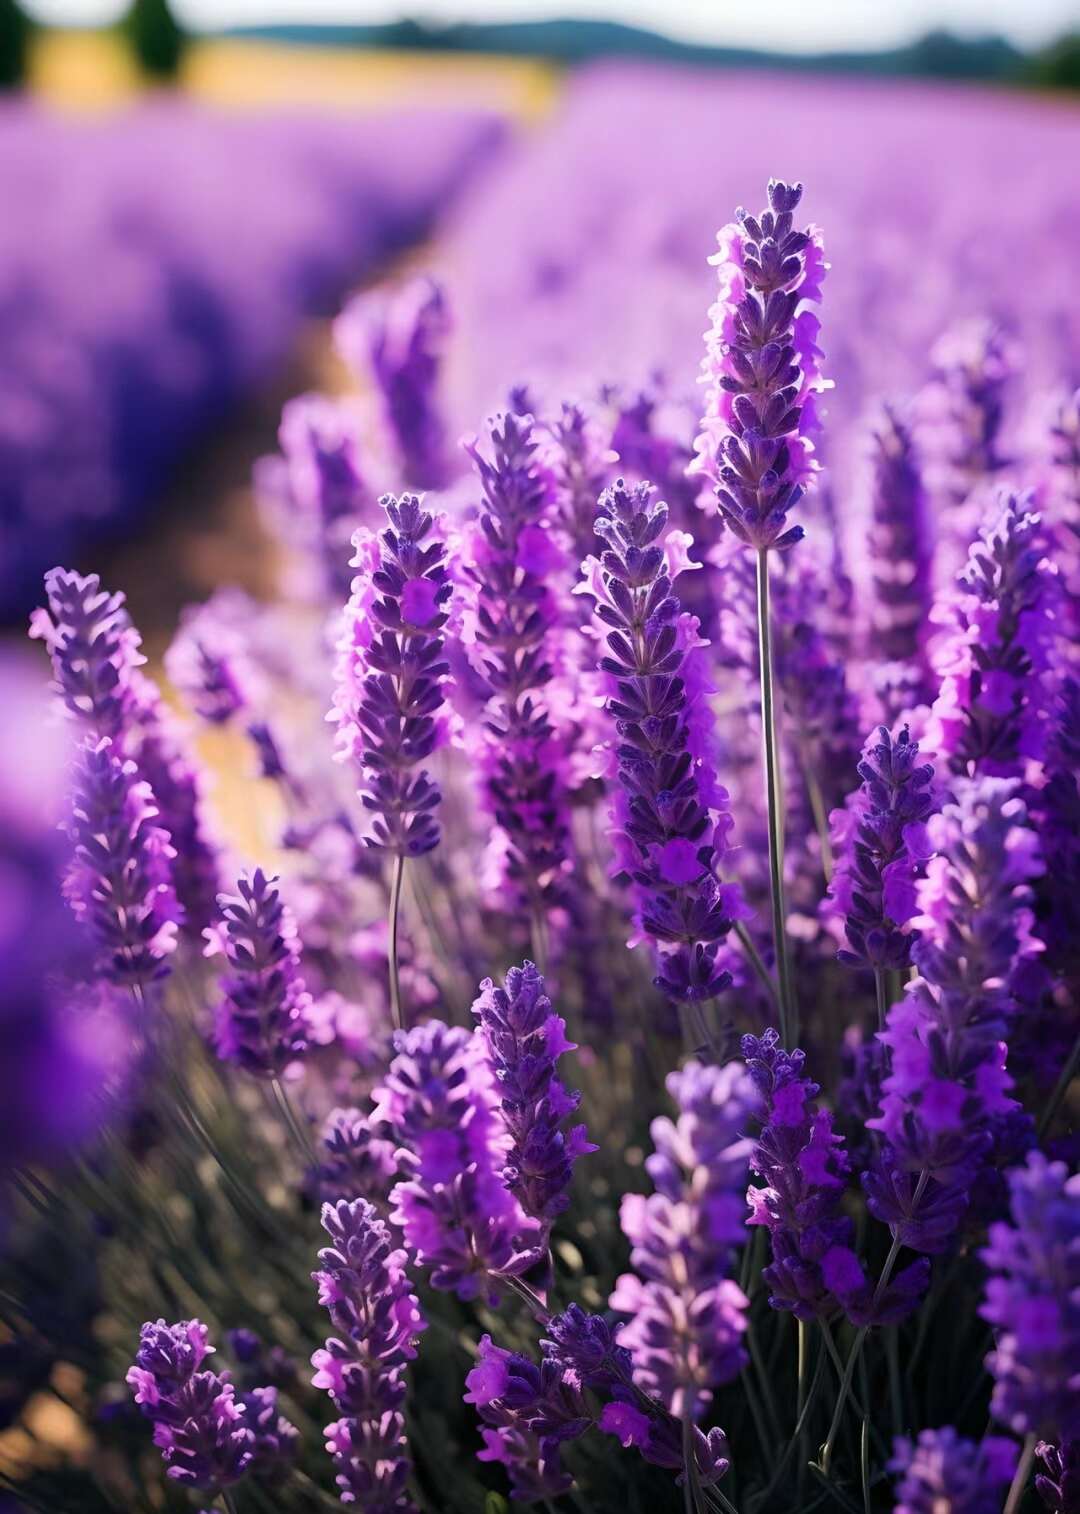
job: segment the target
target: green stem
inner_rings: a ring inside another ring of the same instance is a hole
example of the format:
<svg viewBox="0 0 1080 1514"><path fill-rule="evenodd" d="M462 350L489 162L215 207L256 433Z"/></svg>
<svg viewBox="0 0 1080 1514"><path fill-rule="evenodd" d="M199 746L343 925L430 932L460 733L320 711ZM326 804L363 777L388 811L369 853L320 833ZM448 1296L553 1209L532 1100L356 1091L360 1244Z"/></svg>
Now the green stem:
<svg viewBox="0 0 1080 1514"><path fill-rule="evenodd" d="M779 1485L815 1402L824 1375L825 1353L819 1353L817 1361L804 1408L795 1426L794 1433L787 1443L786 1448L767 1487L756 1502L755 1507L766 1514L770 1514L770 1499Z"/></svg>
<svg viewBox="0 0 1080 1514"><path fill-rule="evenodd" d="M404 865L404 857L399 853L394 860L389 906L388 929L389 938L388 946L389 983L391 1016L393 1025L396 1030L404 1029L400 984L398 952L399 918Z"/></svg>
<svg viewBox="0 0 1080 1514"><path fill-rule="evenodd" d="M270 1081L275 1100L300 1155L305 1164L316 1165L316 1158L309 1134L301 1124L286 1090L279 1078L276 1076Z"/></svg>
<svg viewBox="0 0 1080 1514"><path fill-rule="evenodd" d="M762 730L768 816L768 834L773 933L779 989L780 1040L790 1049L798 1037L798 1018L792 989L786 932L786 909L783 878L784 829L780 789L780 768L775 707L768 554L767 548L757 550L756 571Z"/></svg>
<svg viewBox="0 0 1080 1514"><path fill-rule="evenodd" d="M778 997L776 984L759 952L744 922L738 920L732 928L753 970L769 997L774 1007L778 1006Z"/></svg>
<svg viewBox="0 0 1080 1514"><path fill-rule="evenodd" d="M1041 1140L1051 1123L1065 1097L1071 1083L1080 1068L1080 1034L1078 1034L1048 1102L1040 1117L1037 1129L1037 1139Z"/></svg>
<svg viewBox="0 0 1080 1514"><path fill-rule="evenodd" d="M888 1007L887 988L885 972L879 968L874 971L878 1029L885 1030Z"/></svg>
<svg viewBox="0 0 1080 1514"><path fill-rule="evenodd" d="M1003 1514L1017 1514L1025 1492L1033 1463L1037 1436L1032 1432L1026 1437L1020 1459L1007 1498Z"/></svg>

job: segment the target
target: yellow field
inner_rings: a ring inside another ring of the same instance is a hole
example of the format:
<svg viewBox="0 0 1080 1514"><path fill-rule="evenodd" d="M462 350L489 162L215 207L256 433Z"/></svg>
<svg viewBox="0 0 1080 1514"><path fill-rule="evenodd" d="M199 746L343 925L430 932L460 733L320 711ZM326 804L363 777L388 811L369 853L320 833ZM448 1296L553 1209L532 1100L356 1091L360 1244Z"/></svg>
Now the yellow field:
<svg viewBox="0 0 1080 1514"><path fill-rule="evenodd" d="M193 41L185 58L179 84L189 96L217 106L243 108L280 105L349 109L408 105L475 105L529 119L546 112L558 87L558 70L540 61L507 57L289 46L272 42L216 39ZM36 40L31 60L31 84L35 91L54 105L75 110L107 110L130 101L144 87L126 45L114 34L83 31L47 31Z"/></svg>

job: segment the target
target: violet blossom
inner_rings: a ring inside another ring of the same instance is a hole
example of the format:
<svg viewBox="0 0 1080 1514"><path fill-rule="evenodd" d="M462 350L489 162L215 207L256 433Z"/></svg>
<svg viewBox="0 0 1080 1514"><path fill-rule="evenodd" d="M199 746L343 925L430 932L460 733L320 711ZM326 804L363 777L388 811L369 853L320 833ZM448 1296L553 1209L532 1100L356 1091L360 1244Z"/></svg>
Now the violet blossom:
<svg viewBox="0 0 1080 1514"><path fill-rule="evenodd" d="M341 1418L326 1427L327 1449L333 1459L341 1500L371 1514L417 1514L417 1507L407 1490L410 1471L404 1416L407 1364L417 1356L416 1341L426 1325L405 1268L406 1252L394 1246L391 1232L370 1203L362 1199L324 1205L321 1218L332 1244L319 1251L320 1269L312 1274L319 1291L319 1302L328 1309L336 1334L312 1355L313 1385L328 1392Z"/></svg>
<svg viewBox="0 0 1080 1514"><path fill-rule="evenodd" d="M717 1388L737 1376L746 1359L742 1342L749 1302L728 1274L736 1251L745 1238L744 1194L751 1148L746 1129L760 1102L748 1071L736 1061L721 1067L690 1061L667 1078L667 1088L679 1111L677 1121L662 1116L651 1123L654 1152L645 1163L656 1190L650 1195L625 1194L620 1207L620 1224L631 1245L632 1272L619 1276L609 1306L627 1319L619 1334L620 1344L631 1351L635 1382L677 1418L701 1419Z"/></svg>
<svg viewBox="0 0 1080 1514"><path fill-rule="evenodd" d="M601 496L595 531L606 545L599 558L588 559L581 591L592 594L608 651L599 663L614 685L606 706L619 738L612 755L617 777L612 816L616 829L616 875L634 884L638 931L655 943L658 954L657 986L675 1000L702 1001L715 997L731 980L717 961L717 950L733 923L750 915L738 885L722 883L719 871L728 853L731 824L727 794L716 778L712 721L695 620L682 612L671 584L688 563L689 538L677 531L666 533L668 507L652 503L649 484L628 486L619 480Z"/></svg>
<svg viewBox="0 0 1080 1514"><path fill-rule="evenodd" d="M978 1444L963 1437L950 1426L921 1431L915 1441L897 1437L889 1470L898 1476L893 1514L999 1514L1019 1457L1016 1443L1003 1437L988 1436Z"/></svg>
<svg viewBox="0 0 1080 1514"><path fill-rule="evenodd" d="M214 1040L219 1055L253 1074L275 1078L307 1051L307 1013L310 1001L300 970L300 944L293 917L281 899L275 880L258 869L249 877L239 878L236 895L220 895L221 926L208 932L211 950L222 950L230 970L221 982L223 996L216 1012Z"/></svg>
<svg viewBox="0 0 1080 1514"><path fill-rule="evenodd" d="M379 1208L383 1203L398 1170L394 1144L374 1132L370 1119L356 1108L338 1108L328 1115L321 1133L322 1159L315 1174L320 1195L327 1202L364 1198Z"/></svg>
<svg viewBox="0 0 1080 1514"><path fill-rule="evenodd" d="M435 522L416 495L385 496L380 501L390 524L376 537L364 529L355 533L353 564L361 570L353 581L335 672L335 694L330 719L338 724L341 752L355 761L363 772L362 802L375 818L368 845L401 857L422 855L439 845L440 831L436 815L442 794L422 764L445 736L439 719L448 673L442 634L452 589L445 566L445 546L433 532Z"/></svg>
<svg viewBox="0 0 1080 1514"><path fill-rule="evenodd" d="M1054 1514L1080 1514L1080 1438L1059 1446L1043 1440L1036 1445L1036 1454L1044 1469L1036 1472L1035 1486L1044 1505Z"/></svg>
<svg viewBox="0 0 1080 1514"><path fill-rule="evenodd" d="M909 665L917 678L922 674L923 630L930 605L930 574L932 551L927 497L910 430L890 406L885 406L873 430L872 479L868 544L872 563L873 596L870 613L869 636L871 650L887 662Z"/></svg>
<svg viewBox="0 0 1080 1514"><path fill-rule="evenodd" d="M817 428L817 397L830 386L821 373L817 339L820 323L809 305L820 300L825 267L821 234L814 226L801 233L793 228L793 214L802 198L802 185L769 180L767 209L756 218L739 209L736 219L718 232L719 251L709 260L718 269L719 293L711 312L700 381L706 386L705 412L696 445L701 470L715 482L720 514L739 540L759 550L788 548L804 536L802 525L788 526L788 513L797 506L817 468L812 437Z"/></svg>
<svg viewBox="0 0 1080 1514"><path fill-rule="evenodd" d="M576 1047L566 1037L565 1020L553 1010L542 975L529 960L522 967L509 968L502 988L485 978L472 1008L485 1043L503 1121L511 1139L502 1178L527 1215L539 1222L545 1235L569 1203L568 1191L576 1158L597 1148L587 1140L586 1125L563 1126L579 1105L580 1093L568 1091L555 1071L559 1057Z"/></svg>
<svg viewBox="0 0 1080 1514"><path fill-rule="evenodd" d="M992 1224L981 1256L990 1273L980 1314L994 1328L995 1344L985 1363L995 1382L990 1413L999 1422L1020 1435L1037 1434L1058 1442L1072 1442L1080 1438L1080 1174L1071 1175L1063 1162L1050 1162L1037 1150L1008 1174L1011 1221Z"/></svg>

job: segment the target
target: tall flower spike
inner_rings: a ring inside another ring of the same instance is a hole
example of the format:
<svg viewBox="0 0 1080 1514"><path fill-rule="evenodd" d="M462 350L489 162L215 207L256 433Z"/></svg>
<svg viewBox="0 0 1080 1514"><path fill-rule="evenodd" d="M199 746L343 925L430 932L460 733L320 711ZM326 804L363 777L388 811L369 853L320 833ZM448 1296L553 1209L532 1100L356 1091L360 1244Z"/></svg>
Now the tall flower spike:
<svg viewBox="0 0 1080 1514"><path fill-rule="evenodd" d="M362 296L348 305L335 324L334 338L343 356L364 379L369 365L381 395L386 422L397 444L405 483L415 489L436 489L445 486L450 474L445 428L438 393L442 364L452 324L444 289L431 277L416 277L373 307L371 296Z"/></svg>
<svg viewBox="0 0 1080 1514"><path fill-rule="evenodd" d="M426 1326L405 1268L406 1252L394 1248L390 1231L369 1202L359 1199L322 1207L322 1224L333 1243L319 1252L320 1269L312 1275L336 1332L312 1357L313 1385L328 1392L341 1418L326 1427L327 1447L335 1464L341 1500L371 1514L418 1514L407 1487L410 1471L404 1417L407 1364L416 1357L416 1340Z"/></svg>
<svg viewBox="0 0 1080 1514"><path fill-rule="evenodd" d="M1077 1375L1080 1352L1080 1173L1070 1176L1063 1162L1050 1162L1039 1152L1031 1152L1025 1165L1009 1172L1011 1222L990 1225L989 1243L980 1256L990 1271L981 1313L995 1330L995 1346L985 1362L995 1382L990 1414L999 1422L1020 1435L1037 1434L1059 1442L1080 1439L1080 1396Z"/></svg>
<svg viewBox="0 0 1080 1514"><path fill-rule="evenodd" d="M930 572L932 560L928 506L921 470L909 429L891 408L886 405L873 431L871 514L869 539L873 586L869 630L871 650L882 660L911 666L917 678L923 671L923 631L930 606Z"/></svg>
<svg viewBox="0 0 1080 1514"><path fill-rule="evenodd" d="M771 179L768 188L769 207L756 218L742 210L718 234L719 251L709 260L719 271L719 295L712 309L700 381L706 386L705 411L696 445L700 468L716 482L719 511L738 539L757 549L786 549L803 537L802 526L788 526L788 514L798 504L817 466L811 437L817 428L816 398L831 385L821 376L817 338L820 322L809 306L820 299L825 266L821 235L816 228L796 232L792 217L802 198L802 187Z"/></svg>
<svg viewBox="0 0 1080 1514"><path fill-rule="evenodd" d="M926 745L957 773L1025 778L1025 764L1045 757L1049 718L1048 668L1055 630L1056 572L1043 555L1040 537L1040 516L1029 513L1030 495L1004 495L994 510L992 522L976 540L956 588L932 614L943 630L931 641L931 662L941 681L941 692L933 705Z"/></svg>
<svg viewBox="0 0 1080 1514"><path fill-rule="evenodd" d="M1046 493L1046 519L1054 537L1054 559L1061 571L1070 639L1074 644L1080 637L1080 388L1059 400L1050 428L1050 476Z"/></svg>
<svg viewBox="0 0 1080 1514"><path fill-rule="evenodd" d="M951 1426L921 1431L916 1441L898 1437L889 1469L898 1477L893 1514L999 1514L1018 1459L1018 1448L1012 1441L1002 1437L987 1437L979 1444L963 1438Z"/></svg>
<svg viewBox="0 0 1080 1514"><path fill-rule="evenodd" d="M473 443L468 446L484 491L468 566L467 614L473 663L486 695L480 753L484 798L499 831L493 842L501 860L499 892L507 909L537 913L563 890L569 862L570 830L566 765L568 742L553 722L550 693L559 653L555 643L561 612L553 581L570 566L551 538L551 488L538 462L531 418L503 414L490 423L491 460Z"/></svg>
<svg viewBox="0 0 1080 1514"><path fill-rule="evenodd" d="M625 1194L619 1216L636 1272L620 1276L609 1302L613 1310L627 1317L618 1339L632 1354L635 1382L677 1418L700 1419L718 1387L734 1378L744 1364L747 1299L727 1275L736 1249L745 1238L743 1202L751 1144L744 1132L760 1101L744 1066L734 1062L718 1067L690 1061L666 1081L679 1113L676 1123L663 1116L653 1121L651 1131L655 1150L645 1163L656 1189L651 1195Z"/></svg>
<svg viewBox="0 0 1080 1514"><path fill-rule="evenodd" d="M954 800L928 822L930 844L936 854L918 888L921 936L912 954L920 975L888 1013L887 1029L878 1037L890 1052L890 1070L884 1081L880 1114L867 1123L888 1142L875 1169L864 1178L870 1211L896 1229L906 1245L928 1252L943 1250L959 1224L973 1179L988 1160L996 1122L1011 1117L1016 1108L1005 1063L1005 1036L1015 1008L1010 982L1041 949L1033 935L1030 881L1042 871L1038 839L1026 823L1026 809L1011 782L985 779L957 783ZM929 1176L918 1214L911 1209L911 1175L924 1172ZM919 1216L937 1211L937 1223L924 1231Z"/></svg>
<svg viewBox="0 0 1080 1514"><path fill-rule="evenodd" d="M502 1179L503 1141L483 1038L433 1019L395 1037L395 1056L376 1095L373 1126L385 1125L402 1147L397 1157L410 1175L392 1189L392 1221L399 1225L421 1264L431 1269L431 1284L468 1300L484 1293L494 1302L499 1297L491 1276L517 1265L519 1236L530 1227ZM534 1250L524 1264L537 1259Z"/></svg>
<svg viewBox="0 0 1080 1514"><path fill-rule="evenodd" d="M932 765L919 762L919 748L905 725L895 739L883 725L867 741L858 770L862 783L844 811L834 812L834 825L847 837L830 888L832 904L843 914L847 945L837 956L849 966L880 971L888 969L904 970L910 963L912 939L908 925L917 912L915 883L920 865L930 857L930 845L925 824L934 807Z"/></svg>
<svg viewBox="0 0 1080 1514"><path fill-rule="evenodd" d="M674 531L666 535L667 507L651 503L651 485L626 486L621 479L601 496L595 532L606 545L600 557L587 559L581 591L592 594L608 650L599 663L614 685L606 707L619 737L613 753L618 782L613 811L618 875L635 885L637 927L659 950L657 985L674 1000L704 1001L727 987L731 976L717 964L717 949L734 921L750 914L737 884L723 884L720 877L732 822L714 764L712 720L695 619L683 613L671 583L688 564L689 537Z"/></svg>
<svg viewBox="0 0 1080 1514"><path fill-rule="evenodd" d="M948 538L962 551L970 539L982 505L982 496L1009 460L1001 453L1000 440L1006 386L1014 371L1015 359L1003 331L991 320L978 317L961 322L945 333L931 353L936 375L920 400L927 440L928 474L932 485L950 508L944 524Z"/></svg>
<svg viewBox="0 0 1080 1514"><path fill-rule="evenodd" d="M545 1238L554 1220L569 1204L568 1190L576 1157L597 1148L587 1141L584 1124L564 1130L565 1120L577 1109L581 1094L567 1090L555 1072L561 1054L576 1048L566 1039L564 1019L554 1012L543 979L534 964L527 960L521 968L511 967L501 989L489 979L480 984L480 995L471 1008L484 1040L510 1142L502 1178L525 1212L540 1223Z"/></svg>
<svg viewBox="0 0 1080 1514"><path fill-rule="evenodd" d="M329 718L339 724L342 751L356 760L365 775L360 797L375 819L368 844L402 857L421 855L437 847L441 836L436 814L441 798L440 789L420 765L444 739L439 718L448 674L442 634L452 589L445 567L445 546L439 538L431 539L434 523L416 495L386 496L380 501L390 522L377 538L363 529L354 535L354 565L361 570L353 582L335 673L334 707Z"/></svg>
<svg viewBox="0 0 1080 1514"><path fill-rule="evenodd" d="M139 778L135 764L118 756L109 738L84 743L79 755L70 831L76 851L63 888L77 919L87 926L101 952L101 972L111 983L141 988L168 971L166 959L176 946L177 923L181 913L171 884L170 863L175 853L163 828L149 785Z"/></svg>
<svg viewBox="0 0 1080 1514"><path fill-rule="evenodd" d="M929 1265L923 1258L900 1272L886 1288L873 1288L853 1248L854 1222L840 1210L850 1164L841 1136L832 1131L832 1112L815 1106L819 1086L803 1076L804 1052L784 1052L774 1029L760 1037L744 1036L742 1046L750 1074L764 1101L762 1128L750 1156L750 1169L764 1180L764 1186L749 1188L750 1224L767 1226L772 1240L772 1263L763 1270L771 1306L807 1321L829 1314L839 1306L856 1325L895 1323L913 1310L929 1279Z"/></svg>
<svg viewBox="0 0 1080 1514"><path fill-rule="evenodd" d="M378 1207L385 1204L385 1199L397 1170L394 1144L375 1134L368 1118L357 1109L339 1108L329 1113L321 1134L321 1146L325 1157L315 1173L321 1197L330 1202L364 1198Z"/></svg>
<svg viewBox="0 0 1080 1514"><path fill-rule="evenodd" d="M236 896L220 895L221 926L208 932L212 950L220 945L231 970L222 981L223 997L216 1014L215 1043L220 1056L259 1076L275 1077L307 1051L307 1011L311 1001L300 972L300 946L294 921L275 886L277 881L258 870L238 882Z"/></svg>
<svg viewBox="0 0 1080 1514"><path fill-rule="evenodd" d="M597 497L610 482L614 455L604 444L599 421L579 404L563 402L558 420L546 428L548 435L540 438L542 455L553 478L557 519L579 559L586 557L593 548L594 524Z"/></svg>

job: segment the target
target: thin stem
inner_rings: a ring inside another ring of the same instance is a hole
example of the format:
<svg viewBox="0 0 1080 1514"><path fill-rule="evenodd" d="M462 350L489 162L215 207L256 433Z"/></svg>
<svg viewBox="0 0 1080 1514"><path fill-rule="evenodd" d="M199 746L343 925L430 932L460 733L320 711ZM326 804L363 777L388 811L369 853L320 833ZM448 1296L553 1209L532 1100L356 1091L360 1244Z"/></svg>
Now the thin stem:
<svg viewBox="0 0 1080 1514"><path fill-rule="evenodd" d="M778 1464L771 1480L754 1507L768 1512L770 1499L780 1483L816 1399L824 1375L825 1353L819 1353L806 1401L793 1433Z"/></svg>
<svg viewBox="0 0 1080 1514"><path fill-rule="evenodd" d="M684 1507L688 1514L700 1514L701 1508L700 1491L693 1437L693 1424L688 1410L682 1418L682 1444L684 1471L683 1493L684 1497Z"/></svg>
<svg viewBox="0 0 1080 1514"><path fill-rule="evenodd" d="M860 1469L864 1514L872 1514L870 1487L869 1446L869 1420L865 1415L862 1419L860 1441Z"/></svg>
<svg viewBox="0 0 1080 1514"><path fill-rule="evenodd" d="M884 1030L886 1025L886 1019L888 1007L886 978L884 970L877 968L874 972L878 1030Z"/></svg>
<svg viewBox="0 0 1080 1514"><path fill-rule="evenodd" d="M781 1040L786 1047L792 1047L798 1035L798 1018L792 989L786 932L786 909L783 878L784 831L782 805L780 795L780 769L775 710L768 551L761 547L757 552L756 574L762 730L768 816L768 833L773 935L779 987L779 1011Z"/></svg>
<svg viewBox="0 0 1080 1514"><path fill-rule="evenodd" d="M404 1029L400 984L398 951L399 914L405 858L400 854L395 855L390 894L388 924L388 957L391 1018L394 1028L398 1030Z"/></svg>
<svg viewBox="0 0 1080 1514"><path fill-rule="evenodd" d="M769 997L774 1007L779 1004L776 984L759 952L744 922L737 920L732 928L753 970Z"/></svg>
<svg viewBox="0 0 1080 1514"><path fill-rule="evenodd" d="M1022 1453L1007 1498L1003 1514L1016 1514L1025 1493L1035 1454L1036 1435L1032 1432L1025 1439Z"/></svg>
<svg viewBox="0 0 1080 1514"><path fill-rule="evenodd" d="M228 1514L236 1514L236 1504L234 1496L230 1490L227 1489L222 1492L224 1506Z"/></svg>
<svg viewBox="0 0 1080 1514"><path fill-rule="evenodd" d="M316 1158L309 1133L302 1125L294 1109L287 1091L278 1077L274 1076L271 1080L271 1087L276 1101L291 1136L303 1160L312 1165L316 1165Z"/></svg>
<svg viewBox="0 0 1080 1514"><path fill-rule="evenodd" d="M1080 1034L1078 1034L1048 1102L1039 1119L1037 1130L1037 1139L1041 1139L1051 1123L1066 1095L1074 1077L1080 1069Z"/></svg>

